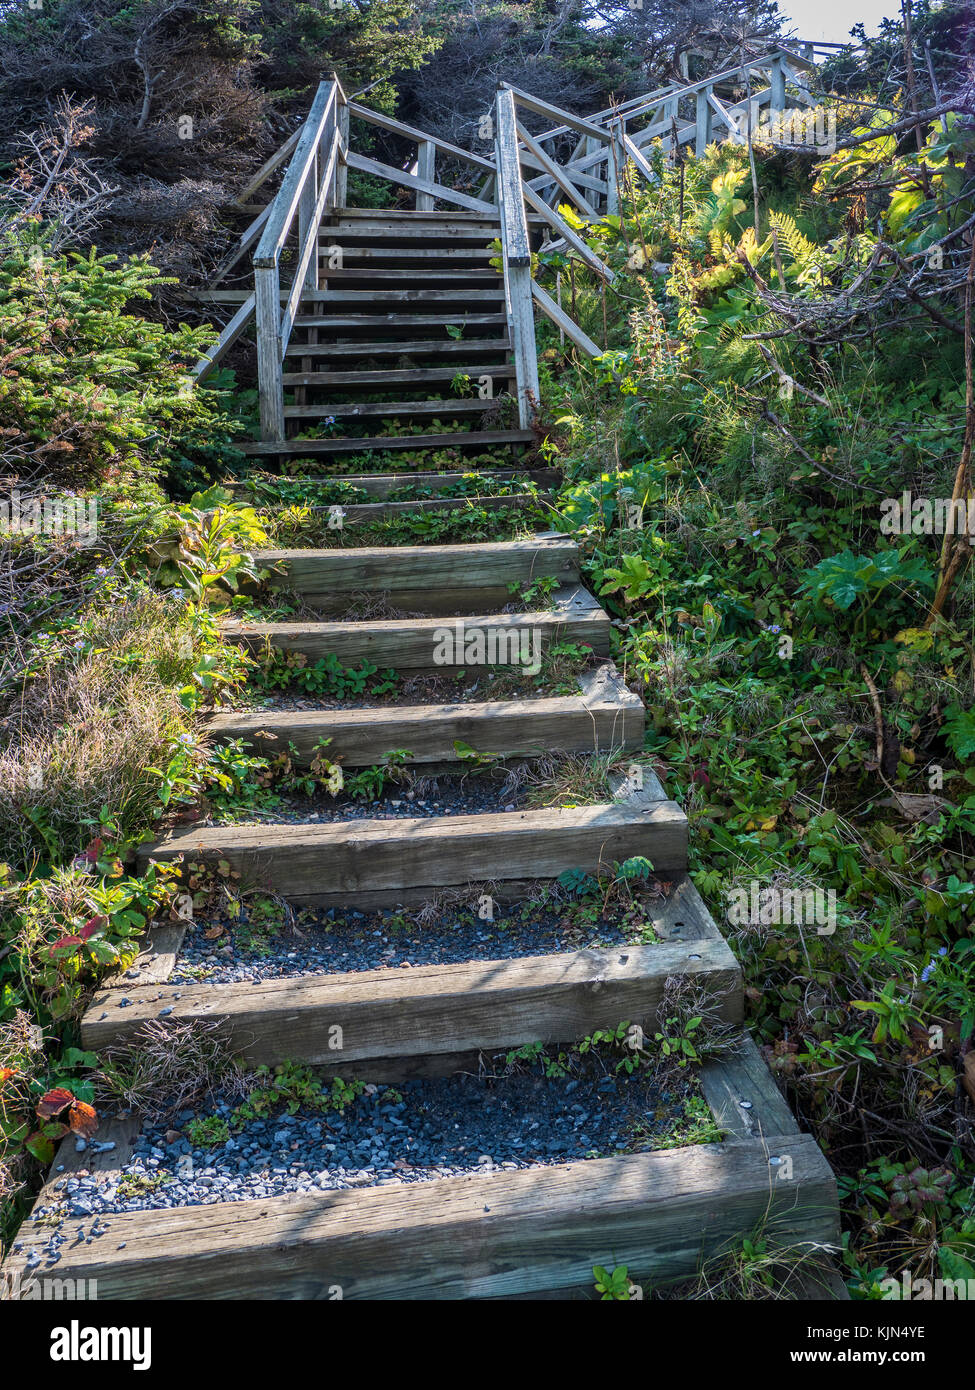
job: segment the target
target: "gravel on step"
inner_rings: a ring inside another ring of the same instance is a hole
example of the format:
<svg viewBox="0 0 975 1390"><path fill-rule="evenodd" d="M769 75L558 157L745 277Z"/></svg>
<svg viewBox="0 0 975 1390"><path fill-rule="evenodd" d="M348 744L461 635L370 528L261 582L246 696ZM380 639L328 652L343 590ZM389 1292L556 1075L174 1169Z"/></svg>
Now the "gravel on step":
<svg viewBox="0 0 975 1390"><path fill-rule="evenodd" d="M304 1105L293 1115L282 1107L246 1121L234 1116L234 1102L221 1098L206 1109L181 1111L164 1123L142 1129L131 1157L117 1171L92 1175L83 1169L56 1180L54 1201L36 1210L17 1243L29 1247L39 1218L48 1255L57 1253L57 1221L74 1234L78 1221L95 1221L95 1230L103 1235L111 1227L101 1219L114 1213L172 1208L400 1183L409 1184L447 1177L535 1168L639 1149L669 1147L705 1138L687 1131L694 1122L685 1106L698 1095L696 1080L685 1072L659 1079L650 1069L630 1077L593 1063L580 1075L547 1078L537 1073L481 1078L467 1075L402 1083L399 1087L370 1086L342 1112ZM217 1143L203 1146L194 1122L217 1121Z"/></svg>
<svg viewBox="0 0 975 1390"><path fill-rule="evenodd" d="M547 691L531 680L503 667L499 671L487 670L475 680L433 676L406 677L397 691L351 698L335 698L286 692L264 695L252 688L229 694L220 708L227 710L250 711L298 711L371 709L381 707L430 704L487 703L503 700L547 698Z"/></svg>
<svg viewBox="0 0 975 1390"><path fill-rule="evenodd" d="M364 800L345 793L333 797L323 791L310 796L282 795L258 810L241 812L227 816L217 813L200 823L216 824L227 823L297 824L334 823L358 820L386 820L508 813L523 809L524 795L496 778L466 776L439 776L430 791L421 795L418 790L388 786L379 798ZM351 783L356 774L350 771L346 781Z"/></svg>
<svg viewBox="0 0 975 1390"><path fill-rule="evenodd" d="M479 916L479 901L425 914L421 922L395 909L365 913L349 909L302 909L288 925L282 919L269 930L265 905L244 897L239 921L217 914L195 922L185 936L169 984L205 981L215 984L253 982L312 974L352 973L382 969L499 960L604 947L650 943L656 940L647 900L639 897L626 912L613 908L605 915L576 904L531 902L509 910L493 905L494 921Z"/></svg>

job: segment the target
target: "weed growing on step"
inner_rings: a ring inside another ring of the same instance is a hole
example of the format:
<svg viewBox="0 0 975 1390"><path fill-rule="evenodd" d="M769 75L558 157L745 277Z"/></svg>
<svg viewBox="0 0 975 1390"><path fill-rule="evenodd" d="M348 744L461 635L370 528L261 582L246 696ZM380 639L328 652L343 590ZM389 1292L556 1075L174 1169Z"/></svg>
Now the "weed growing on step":
<svg viewBox="0 0 975 1390"><path fill-rule="evenodd" d="M305 653L284 651L267 645L251 678L252 686L268 692L293 688L309 695L337 699L355 699L366 695L377 696L394 693L401 678L395 671L389 668L381 670L367 660L354 667L347 667L331 652L311 663Z"/></svg>
<svg viewBox="0 0 975 1390"><path fill-rule="evenodd" d="M226 1121L221 1116L212 1116L205 1118L192 1120L187 1127L187 1136L194 1147L206 1148L221 1145L230 1138L230 1130Z"/></svg>
<svg viewBox="0 0 975 1390"><path fill-rule="evenodd" d="M97 1103L134 1111L151 1123L168 1120L181 1110L200 1107L218 1093L243 1098L249 1085L247 1074L227 1044L218 1024L203 1020L168 1020L147 1020L129 1042L110 1045L102 1055L94 1080Z"/></svg>
<svg viewBox="0 0 975 1390"><path fill-rule="evenodd" d="M343 1113L366 1090L366 1083L357 1080L347 1081L335 1076L329 1085L324 1085L311 1068L289 1060L274 1067L259 1066L254 1073L255 1086L244 1101L233 1110L230 1121L230 1128L238 1133L250 1121L266 1118L283 1108L291 1115L304 1108L325 1114L331 1112Z"/></svg>

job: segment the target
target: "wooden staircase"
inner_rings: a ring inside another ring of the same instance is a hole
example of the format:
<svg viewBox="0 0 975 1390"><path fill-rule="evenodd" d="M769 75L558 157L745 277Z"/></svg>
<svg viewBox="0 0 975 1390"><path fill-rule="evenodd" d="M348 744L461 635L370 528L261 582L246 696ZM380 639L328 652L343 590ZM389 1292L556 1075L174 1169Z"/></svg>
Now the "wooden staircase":
<svg viewBox="0 0 975 1390"><path fill-rule="evenodd" d="M499 255L490 245L500 236L499 219L468 211L429 212L342 209L323 221L320 230L320 290L303 294L281 373L286 439L246 445L247 453L276 457L335 457L386 451L448 449L516 457L535 439L531 429L519 429L514 396L515 374L502 273L490 262ZM329 421L324 437L306 437L324 422Z"/></svg>
<svg viewBox="0 0 975 1390"><path fill-rule="evenodd" d="M645 710L611 663L610 619L581 581L578 544L552 531L484 544L355 545L356 530L421 508L445 513L467 502L435 491L462 476L459 460L411 477L435 494L422 500L393 501L407 466L440 449L494 460L481 477L554 486L557 475L518 455L536 440L533 299L580 346L589 342L531 278L531 250L553 229L590 265L596 258L542 197L553 163L518 126L514 102L554 111L509 88L498 94L495 162L467 155L483 184L476 196L435 184L434 153L466 154L347 101L337 82L322 85L305 126L292 138L280 191L241 238L240 256L257 245L254 290L214 290L213 300L238 306L201 377L257 316L263 438L248 445L273 496L276 462L328 478L328 460L366 456L362 473L342 476L371 499L343 509L343 547L272 550L256 556L311 617L226 623L225 637L254 653L273 650L375 665L415 677L470 667L469 634L486 634L481 678L564 644L585 655L569 693L433 702L223 711L211 717L210 736L308 764L322 745L348 769L374 766L391 749L406 749L415 769L462 769L464 753L529 762L557 753L628 760L639 769L598 804L386 818L178 825L139 852L140 871L154 861L211 866L300 907L370 911L484 891L516 903L570 870L605 876L626 860L648 859L666 891L646 905L646 944L557 950L531 956L347 972L337 969L247 983L169 982L190 920L157 925L130 971L96 991L80 1029L87 1049L134 1042L150 1021L214 1021L248 1065L303 1061L331 1076L381 1083L481 1071L506 1050L536 1043L565 1045L628 1020L651 1032L662 1023L668 980L687 977L704 989L724 1023L743 1024L742 972L687 874L688 822L642 757ZM765 1224L783 1245L830 1245L839 1239L835 1179L813 1139L801 1134L755 1046L744 1034L733 1056L702 1068L703 1093L723 1142L390 1185L96 1216L90 1235L54 1247L51 1234L80 1226L65 1214L64 1185L83 1167L110 1187L132 1155L139 1117L118 1119L98 1134L104 1148L81 1154L69 1137L3 1271L8 1278L96 1279L99 1299L331 1299L439 1299L591 1296L593 1264L626 1265L637 1281L681 1278ZM420 172L401 171L350 151L350 114L420 138ZM415 211L346 208L345 168L383 174L418 191ZM567 118L571 130L601 142L603 197L614 140L640 166L621 122ZM350 600L368 595L410 615L366 621L349 616ZM545 599L536 611L512 612L511 591L544 581ZM294 223L292 285L282 288L279 266ZM592 196L592 161L579 154L577 171ZM478 500L503 507L532 500L517 494ZM457 377L481 384L481 396L457 392ZM534 190L521 184L520 161L535 173Z"/></svg>
<svg viewBox="0 0 975 1390"><path fill-rule="evenodd" d="M506 959L303 975L236 984L168 983L189 921L164 924L151 932L136 966L95 993L82 1024L82 1046L95 1049L134 1041L149 1021L217 1021L233 1049L249 1064L310 1063L332 1076L387 1083L482 1071L497 1055L529 1043L566 1044L628 1020L650 1030L662 1023L668 981L677 975L698 982L730 1025L743 1021L742 972L687 875L687 820L644 762L639 786L628 776L605 804L415 818L177 827L140 853L140 869L156 860L218 866L295 904L368 910L425 901L444 890L516 901L569 869L604 873L621 860L647 856L668 890L647 906L647 945L569 950ZM109 1214L95 1218L95 1237L62 1245L53 1264L51 1235L80 1225L65 1215L65 1185L82 1166L110 1188L132 1156L139 1119L114 1121L97 1136L110 1147L87 1157L68 1139L4 1270L7 1279L44 1276L96 1280L100 1299L328 1299L440 1299L577 1296L591 1286L592 1265L625 1263L638 1280L691 1275L701 1261L770 1221L782 1243L817 1245L838 1239L835 1181L814 1140L800 1133L754 1045L744 1036L734 1056L702 1069L703 1095L725 1137L722 1143L408 1183ZM279 580L331 611L353 592L426 598L427 618L363 624L326 612L317 622L228 625L228 640L391 665L414 673L435 669L433 628L463 624L465 632L527 626L548 641L567 634L592 652L575 694L449 704L221 713L210 721L214 739L243 739L258 752L289 745L298 764L310 760L323 735L348 768L370 765L392 747L407 747L417 768L458 766L459 746L528 761L560 750L640 758L645 711L607 659L609 619L579 583L578 547L566 537L544 534L528 540L472 545L267 552L257 558L284 567ZM509 583L557 579L556 601L542 613L500 614L497 602ZM456 644L454 667L468 660L464 644ZM778 1166L788 1161L790 1181L777 1183Z"/></svg>

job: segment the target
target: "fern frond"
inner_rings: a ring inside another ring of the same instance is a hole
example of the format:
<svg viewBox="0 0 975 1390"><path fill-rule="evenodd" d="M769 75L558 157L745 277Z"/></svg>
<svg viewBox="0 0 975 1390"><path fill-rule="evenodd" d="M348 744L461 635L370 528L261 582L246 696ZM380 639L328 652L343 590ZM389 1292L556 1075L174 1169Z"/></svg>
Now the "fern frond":
<svg viewBox="0 0 975 1390"><path fill-rule="evenodd" d="M770 215L770 222L778 234L780 244L788 253L792 263L801 269L810 257L818 248L800 232L793 217L786 213L772 211Z"/></svg>

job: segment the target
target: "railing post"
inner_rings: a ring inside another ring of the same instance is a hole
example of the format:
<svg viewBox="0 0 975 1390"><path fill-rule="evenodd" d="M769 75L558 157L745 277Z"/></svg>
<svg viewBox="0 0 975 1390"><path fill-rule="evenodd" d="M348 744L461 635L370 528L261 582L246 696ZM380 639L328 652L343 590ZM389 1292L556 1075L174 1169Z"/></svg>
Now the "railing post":
<svg viewBox="0 0 975 1390"><path fill-rule="evenodd" d="M323 172L322 147L320 143L314 156L311 175L306 181L301 192L298 211L298 245L303 248L314 214ZM309 291L319 288L319 258L317 254L311 258L305 272L304 285Z"/></svg>
<svg viewBox="0 0 975 1390"><path fill-rule="evenodd" d="M334 207L345 207L347 202L347 189L348 169L342 152L340 151L335 172L334 195ZM347 100L340 91L337 109L337 128L343 149L347 150L350 136L350 117Z"/></svg>
<svg viewBox="0 0 975 1390"><path fill-rule="evenodd" d="M435 170L436 148L431 141L421 141L418 145L417 176L431 183L435 182ZM416 211L433 211L435 199L432 194L418 191L416 195Z"/></svg>
<svg viewBox="0 0 975 1390"><path fill-rule="evenodd" d="M496 99L496 125L495 140L502 252L506 300L515 363L519 424L522 429L529 429L540 394L538 378L531 276L531 255L518 150L514 95L509 89L499 89Z"/></svg>
<svg viewBox="0 0 975 1390"><path fill-rule="evenodd" d="M255 265L255 282L259 399L262 441L284 442L284 429L282 354L280 348L280 324L281 318L280 281L277 263L265 266Z"/></svg>
<svg viewBox="0 0 975 1390"><path fill-rule="evenodd" d="M696 120L695 153L697 157L702 157L712 139L712 116L711 107L708 99L709 91L702 88L696 92Z"/></svg>
<svg viewBox="0 0 975 1390"><path fill-rule="evenodd" d="M611 143L607 145L606 171L607 193L606 210L607 214L615 214L619 213L620 197L620 183L622 179L625 160L621 141L614 132Z"/></svg>
<svg viewBox="0 0 975 1390"><path fill-rule="evenodd" d="M774 59L770 68L770 110L773 115L780 116L785 109L785 76L782 57L780 56Z"/></svg>

